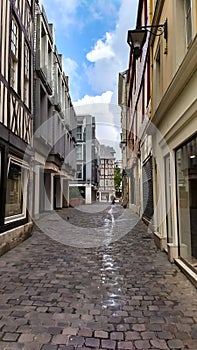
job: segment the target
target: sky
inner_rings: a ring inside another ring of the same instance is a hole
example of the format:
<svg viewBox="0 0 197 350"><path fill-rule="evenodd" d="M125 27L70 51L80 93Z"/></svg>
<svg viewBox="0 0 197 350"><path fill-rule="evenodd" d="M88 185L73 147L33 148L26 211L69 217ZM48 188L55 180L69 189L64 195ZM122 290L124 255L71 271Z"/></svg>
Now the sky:
<svg viewBox="0 0 197 350"><path fill-rule="evenodd" d="M65 74L69 76L70 92L71 99L77 114L87 113L96 116L96 135L100 143L113 146L116 151L116 158L121 160L121 152L119 147L120 137L120 109L117 98L118 92L118 74L128 68L129 54L129 47L127 43L127 35L128 29L135 28L137 8L138 0L42 0L49 23L53 23L55 32L55 40L58 52L63 55L63 65Z"/></svg>

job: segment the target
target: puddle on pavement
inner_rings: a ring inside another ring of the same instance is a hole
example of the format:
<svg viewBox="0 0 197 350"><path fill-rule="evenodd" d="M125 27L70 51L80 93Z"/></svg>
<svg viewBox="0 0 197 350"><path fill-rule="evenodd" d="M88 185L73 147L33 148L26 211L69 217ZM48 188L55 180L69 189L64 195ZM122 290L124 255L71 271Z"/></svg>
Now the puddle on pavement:
<svg viewBox="0 0 197 350"><path fill-rule="evenodd" d="M100 282L104 285L106 289L104 294L102 295L101 296L101 301L102 309L113 308L118 309L122 307L126 302L126 299L123 292L121 287L120 282L122 283L122 276L119 275L120 266L118 264L113 255L113 251L110 247L106 245L103 249L102 256L101 255L102 261L102 266L100 269ZM111 229L112 224L110 225L109 226L109 234Z"/></svg>

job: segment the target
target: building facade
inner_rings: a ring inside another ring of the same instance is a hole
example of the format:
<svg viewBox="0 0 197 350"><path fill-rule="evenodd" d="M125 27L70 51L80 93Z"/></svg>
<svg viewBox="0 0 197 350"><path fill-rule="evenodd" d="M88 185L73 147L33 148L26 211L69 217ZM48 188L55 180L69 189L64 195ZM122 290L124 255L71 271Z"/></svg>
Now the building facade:
<svg viewBox="0 0 197 350"><path fill-rule="evenodd" d="M99 178L99 143L95 135L95 127L96 129L95 117L91 115L77 115L77 130L76 135L77 143L76 148L77 170L76 174L75 179L70 185L70 205L75 206L81 204L90 204L96 201L96 196L98 188Z"/></svg>
<svg viewBox="0 0 197 350"><path fill-rule="evenodd" d="M118 88L118 105L120 106L121 110L121 121L120 119L121 127L121 138L120 145L122 156L122 203L125 208L129 205L130 200L129 195L130 191L129 190L129 178L130 180L129 173L130 173L128 168L129 148L128 139L130 123L129 118L130 114L129 116L127 105L127 97L128 79L128 75L129 71L125 70L124 72L119 73Z"/></svg>
<svg viewBox="0 0 197 350"><path fill-rule="evenodd" d="M121 108L121 124L122 130L120 147L121 146L123 161L123 207L128 206L150 223L153 213L153 194L152 171L152 139L146 133L147 126L149 125L151 106L151 98L150 94L151 90L150 53L148 46L150 35L147 35L145 44L139 60L135 59L132 47L130 51L128 70L119 74L119 90L118 92L119 98L118 102ZM150 9L147 1L139 1L136 28L150 24Z"/></svg>
<svg viewBox="0 0 197 350"><path fill-rule="evenodd" d="M0 189L1 193L0 210L0 254L13 247L30 233L32 224L27 210L32 202L32 192L30 186L32 173L31 164L31 141L33 130L32 118L33 114L33 102L32 98L33 90L33 47L34 37L33 33L34 13L34 0L23 0L17 1L8 0L0 2L0 26L1 30L0 51L0 180Z"/></svg>
<svg viewBox="0 0 197 350"><path fill-rule="evenodd" d="M35 28L35 71L34 94L34 134L33 138L34 152L34 189L34 216L37 217L41 212L61 208L68 205L69 181L74 179L76 168L75 146L76 142L76 130L77 120L70 96L69 91L69 81L63 70L62 56L58 52L55 43L53 25L48 23L44 9L39 0L36 5Z"/></svg>
<svg viewBox="0 0 197 350"><path fill-rule="evenodd" d="M104 145L100 145L100 172L99 193L99 201L102 202L110 202L115 195L114 177L115 157L115 151L112 147Z"/></svg>
<svg viewBox="0 0 197 350"><path fill-rule="evenodd" d="M196 132L197 128L197 58L195 54L197 47L197 5L195 0L151 1L139 0L136 28L149 25L154 26L150 33L148 33L139 58L135 58L133 46L130 50L129 70L127 84L127 112L129 116L130 124L126 140L128 145L131 142L135 158L134 164L129 167L127 158L127 165L131 170L129 189L130 193L129 202L131 207L142 216L153 229L155 242L159 248L167 252L170 261L175 261L188 275L195 283L197 282L196 271L197 262L196 251L197 244L196 239L197 224L196 219L197 206L195 193L197 184L196 142L197 138ZM167 31L157 31L156 26L167 23ZM130 157L130 163L133 156L133 152Z"/></svg>
<svg viewBox="0 0 197 350"><path fill-rule="evenodd" d="M186 271L189 266L191 276L196 271L197 261L196 247L197 243L197 223L196 219L197 205L195 193L197 186L197 98L196 90L197 86L197 58L195 54L197 47L197 4L195 0L172 1L169 3L165 0L163 4L155 3L153 7L153 13L158 22L164 22L167 17L168 24L168 36L166 49L157 37L152 43L153 84L152 101L152 122L156 128L149 128L148 133L152 135L153 143L153 149L156 164L153 168L154 188L154 201L157 208L154 215L156 240L160 248L167 250L170 260L175 260Z"/></svg>

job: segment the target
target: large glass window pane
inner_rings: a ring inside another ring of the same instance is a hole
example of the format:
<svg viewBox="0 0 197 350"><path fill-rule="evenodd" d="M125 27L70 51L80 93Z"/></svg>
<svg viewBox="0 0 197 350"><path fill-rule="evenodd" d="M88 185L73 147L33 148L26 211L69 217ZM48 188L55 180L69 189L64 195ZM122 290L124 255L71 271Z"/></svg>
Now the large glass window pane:
<svg viewBox="0 0 197 350"><path fill-rule="evenodd" d="M176 153L177 181L178 207L179 231L179 250L180 256L188 261L192 265L197 267L197 201L197 195L196 197L197 189L197 137L178 149Z"/></svg>
<svg viewBox="0 0 197 350"><path fill-rule="evenodd" d="M26 208L27 186L27 172L28 170L20 165L11 161L10 161L8 173L6 193L6 204L5 211L6 221L9 221L11 219L16 219L27 216L26 215Z"/></svg>
<svg viewBox="0 0 197 350"><path fill-rule="evenodd" d="M168 243L172 243L173 242L172 231L172 210L171 205L172 201L171 196L171 176L170 159L170 155L167 155L165 158L165 186L166 194L165 192L166 202L166 217L167 235L167 241Z"/></svg>

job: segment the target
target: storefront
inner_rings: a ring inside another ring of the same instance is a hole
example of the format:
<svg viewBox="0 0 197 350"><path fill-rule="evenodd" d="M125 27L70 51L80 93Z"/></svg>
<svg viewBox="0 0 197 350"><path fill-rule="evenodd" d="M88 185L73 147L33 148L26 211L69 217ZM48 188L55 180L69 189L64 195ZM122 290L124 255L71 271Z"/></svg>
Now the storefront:
<svg viewBox="0 0 197 350"><path fill-rule="evenodd" d="M32 194L31 187L31 181L30 177L31 173L29 158L28 160L26 156L26 162L21 156L21 151L14 155L13 153L5 152L5 148L9 151L9 147L4 146L2 142L0 157L0 185L1 189L0 218L0 256L14 247L23 240L30 236L33 224L30 217L31 213Z"/></svg>
<svg viewBox="0 0 197 350"><path fill-rule="evenodd" d="M176 159L177 199L178 222L179 242L178 246L179 248L179 257L191 267L197 271L197 134L193 138L176 149Z"/></svg>
<svg viewBox="0 0 197 350"><path fill-rule="evenodd" d="M29 165L20 159L13 156L9 156L8 165L7 179L6 192L5 218L5 224L21 219L25 219L27 215L26 210L27 212L27 190L29 171Z"/></svg>

